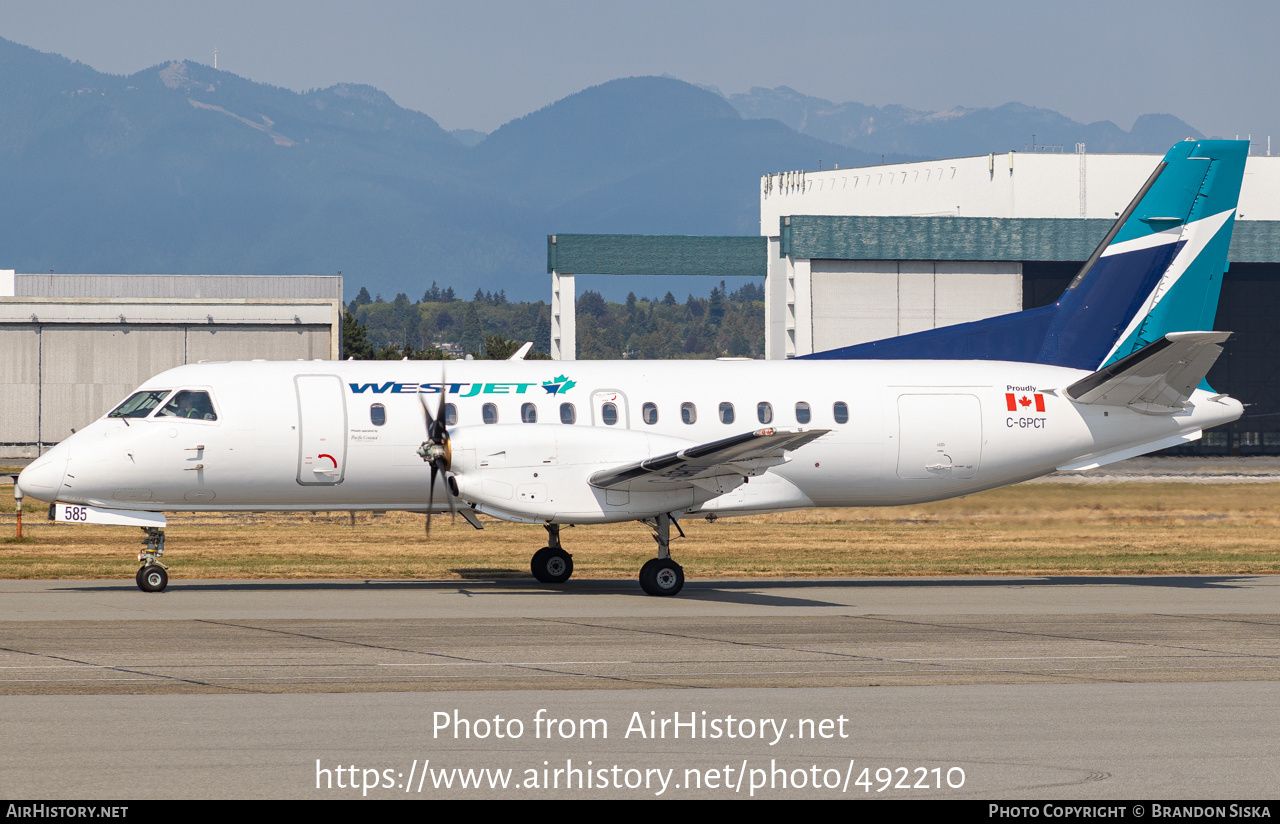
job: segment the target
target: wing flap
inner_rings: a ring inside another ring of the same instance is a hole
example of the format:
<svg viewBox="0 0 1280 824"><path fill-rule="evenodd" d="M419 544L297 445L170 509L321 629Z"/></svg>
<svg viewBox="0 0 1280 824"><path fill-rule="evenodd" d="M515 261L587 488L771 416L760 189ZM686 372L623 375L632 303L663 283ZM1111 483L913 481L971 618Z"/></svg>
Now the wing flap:
<svg viewBox="0 0 1280 824"><path fill-rule="evenodd" d="M784 453L797 449L827 433L827 429L795 430L767 428L691 447L671 453L594 473L588 480L592 486L603 489L618 488L637 482L668 485L692 485L697 481L724 475L751 476L785 461Z"/></svg>
<svg viewBox="0 0 1280 824"><path fill-rule="evenodd" d="M1222 352L1222 343L1230 336L1230 332L1178 332L1169 334L1138 351L1076 382L1066 389L1066 395L1076 403L1124 407L1151 414L1168 414L1184 410L1186 402Z"/></svg>

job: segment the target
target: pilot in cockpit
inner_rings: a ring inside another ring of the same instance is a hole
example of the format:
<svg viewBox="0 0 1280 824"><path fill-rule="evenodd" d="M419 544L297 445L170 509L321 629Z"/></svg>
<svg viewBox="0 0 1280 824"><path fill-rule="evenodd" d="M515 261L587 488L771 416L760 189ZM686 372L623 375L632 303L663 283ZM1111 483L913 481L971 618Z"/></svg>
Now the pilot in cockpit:
<svg viewBox="0 0 1280 824"><path fill-rule="evenodd" d="M205 392L184 390L177 392L173 398L157 413L157 417L176 417L201 420L216 420L217 416L213 410L209 395Z"/></svg>

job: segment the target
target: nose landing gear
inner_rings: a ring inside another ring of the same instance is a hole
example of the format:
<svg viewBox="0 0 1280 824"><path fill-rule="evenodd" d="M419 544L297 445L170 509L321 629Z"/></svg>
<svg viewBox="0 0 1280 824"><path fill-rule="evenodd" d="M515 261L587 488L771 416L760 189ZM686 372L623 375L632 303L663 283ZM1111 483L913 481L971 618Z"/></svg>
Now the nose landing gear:
<svg viewBox="0 0 1280 824"><path fill-rule="evenodd" d="M156 563L149 565L141 566L136 575L137 584L143 592L161 592L167 587L168 577L166 568Z"/></svg>
<svg viewBox="0 0 1280 824"><path fill-rule="evenodd" d="M158 560L163 555L165 538L164 530L156 527L143 527L146 536L143 542L145 549L139 553L138 559L142 564L135 577L138 587L145 592L161 592L166 588L168 581L167 567Z"/></svg>

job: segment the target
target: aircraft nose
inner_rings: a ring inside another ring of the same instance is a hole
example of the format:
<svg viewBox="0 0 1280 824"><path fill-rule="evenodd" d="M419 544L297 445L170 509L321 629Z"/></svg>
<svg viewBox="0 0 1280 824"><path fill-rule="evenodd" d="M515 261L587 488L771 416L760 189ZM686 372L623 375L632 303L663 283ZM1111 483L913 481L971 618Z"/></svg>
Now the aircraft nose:
<svg viewBox="0 0 1280 824"><path fill-rule="evenodd" d="M19 475L17 485L23 495L47 502L53 502L62 485L70 452L64 444L59 444L26 467Z"/></svg>

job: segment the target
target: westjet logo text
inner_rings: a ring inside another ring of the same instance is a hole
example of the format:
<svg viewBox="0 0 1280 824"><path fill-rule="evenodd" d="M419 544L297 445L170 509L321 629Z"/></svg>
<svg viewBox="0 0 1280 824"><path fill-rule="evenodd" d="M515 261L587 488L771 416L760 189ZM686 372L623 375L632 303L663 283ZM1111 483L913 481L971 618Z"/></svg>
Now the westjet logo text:
<svg viewBox="0 0 1280 824"><path fill-rule="evenodd" d="M447 394L465 398L486 394L525 394L533 387L540 387L550 395L563 394L573 387L575 382L559 377L553 382L501 382L483 383L461 382L445 384L437 383L406 383L388 382L380 383L349 384L352 394L363 394L369 392L376 394L440 394L444 386Z"/></svg>

